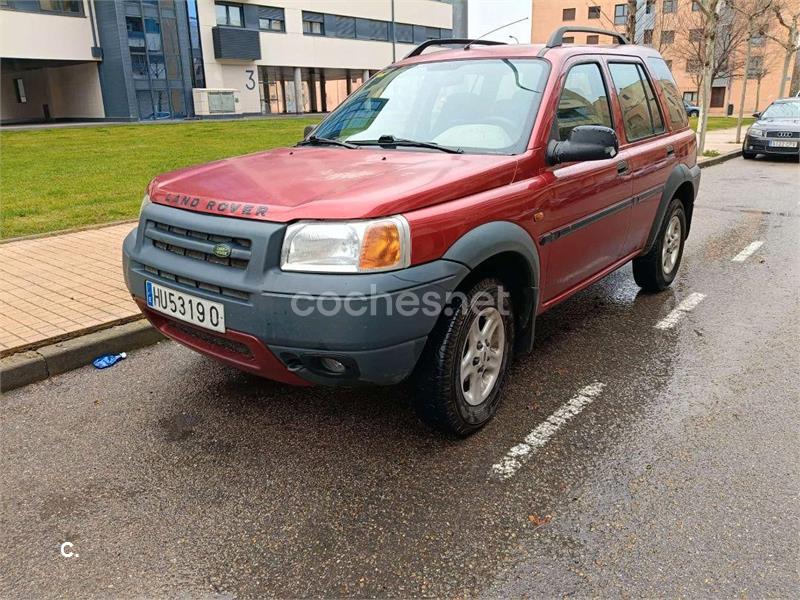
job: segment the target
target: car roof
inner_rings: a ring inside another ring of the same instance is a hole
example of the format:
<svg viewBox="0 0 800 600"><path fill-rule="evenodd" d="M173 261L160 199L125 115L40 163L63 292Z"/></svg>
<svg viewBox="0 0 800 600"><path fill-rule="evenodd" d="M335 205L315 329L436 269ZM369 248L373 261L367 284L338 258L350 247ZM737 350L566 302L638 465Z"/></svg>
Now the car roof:
<svg viewBox="0 0 800 600"><path fill-rule="evenodd" d="M772 102L773 104L782 103L800 103L800 98L794 97L787 97L789 98L785 98L777 99Z"/></svg>
<svg viewBox="0 0 800 600"><path fill-rule="evenodd" d="M401 65L452 60L471 59L535 58L543 57L553 62L561 62L573 56L589 54L593 55L649 57L662 57L656 50L647 46L628 44L599 44L595 45L581 44L567 44L548 48L543 44L514 44L480 45L475 44L465 50L463 46L459 47L453 47L430 51L419 55L397 61L394 65Z"/></svg>

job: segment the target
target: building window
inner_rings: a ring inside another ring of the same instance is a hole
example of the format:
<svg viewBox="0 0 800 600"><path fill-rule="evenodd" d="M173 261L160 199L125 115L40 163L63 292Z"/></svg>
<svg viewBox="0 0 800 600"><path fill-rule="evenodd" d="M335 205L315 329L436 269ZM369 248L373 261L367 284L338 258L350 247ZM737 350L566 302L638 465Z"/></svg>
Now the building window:
<svg viewBox="0 0 800 600"><path fill-rule="evenodd" d="M562 10L562 21L574 21L576 16L576 8L566 8Z"/></svg>
<svg viewBox="0 0 800 600"><path fill-rule="evenodd" d="M747 74L748 79L758 79L762 77L763 63L763 56L751 56L750 63Z"/></svg>
<svg viewBox="0 0 800 600"><path fill-rule="evenodd" d="M589 6L588 9L588 18L591 19L600 19L601 15L601 7L599 6Z"/></svg>
<svg viewBox="0 0 800 600"><path fill-rule="evenodd" d="M675 34L674 30L663 30L661 33L661 41L662 45L670 45L674 43Z"/></svg>
<svg viewBox="0 0 800 600"><path fill-rule="evenodd" d="M219 2L215 4L216 16L216 21L217 25L238 27L242 27L244 23L242 7L238 5L219 3Z"/></svg>
<svg viewBox="0 0 800 600"><path fill-rule="evenodd" d="M303 33L309 35L325 35L324 19L324 15L320 13L314 13L303 11L302 15Z"/></svg>
<svg viewBox="0 0 800 600"><path fill-rule="evenodd" d="M385 41L389 41L389 23L385 21L358 18L355 23L356 37L359 39ZM438 29L437 36L438 38Z"/></svg>
<svg viewBox="0 0 800 600"><path fill-rule="evenodd" d="M643 43L646 45L652 45L653 41L653 31L652 29L648 29L644 31L643 39Z"/></svg>
<svg viewBox="0 0 800 600"><path fill-rule="evenodd" d="M574 36L563 36L562 41L562 42L566 44L570 44L574 43L575 39Z"/></svg>
<svg viewBox="0 0 800 600"><path fill-rule="evenodd" d="M691 9L694 13L701 10L701 6L699 1L698 0L693 0L692 2Z"/></svg>
<svg viewBox="0 0 800 600"><path fill-rule="evenodd" d="M14 86L17 102L23 104L27 103L27 99L25 91L23 79L19 78L14 78Z"/></svg>
<svg viewBox="0 0 800 600"><path fill-rule="evenodd" d="M594 45L599 44L599 36L597 35L587 35L586 43L590 45Z"/></svg>
<svg viewBox="0 0 800 600"><path fill-rule="evenodd" d="M614 8L614 25L625 25L627 21L628 12L628 8L626 4L617 4Z"/></svg>
<svg viewBox="0 0 800 600"><path fill-rule="evenodd" d="M39 0L39 5L42 11L51 12L56 12L80 15L83 14L82 3L80 0Z"/></svg>
<svg viewBox="0 0 800 600"><path fill-rule="evenodd" d="M702 61L698 59L689 59L686 63L686 71L689 73L699 73L702 69Z"/></svg>
<svg viewBox="0 0 800 600"><path fill-rule="evenodd" d="M676 12L676 0L663 0L663 5L662 5L664 13L672 13Z"/></svg>
<svg viewBox="0 0 800 600"><path fill-rule="evenodd" d="M683 101L688 104L692 105L696 105L698 100L698 92L693 91L683 92Z"/></svg>
<svg viewBox="0 0 800 600"><path fill-rule="evenodd" d="M281 32L285 31L285 20L260 17L259 20L259 29L267 31L276 31Z"/></svg>
<svg viewBox="0 0 800 600"><path fill-rule="evenodd" d="M655 10L655 0L647 0L646 4L645 5L645 14L654 14Z"/></svg>
<svg viewBox="0 0 800 600"><path fill-rule="evenodd" d="M763 47L765 44L765 37L762 35L755 35L750 39L751 46L756 47Z"/></svg>
<svg viewBox="0 0 800 600"><path fill-rule="evenodd" d="M670 59L671 60L666 60L664 61L668 69L671 71L672 67L672 60Z"/></svg>
<svg viewBox="0 0 800 600"><path fill-rule="evenodd" d="M403 43L408 43L410 44L414 42L413 29L413 25L403 24L395 24L394 28L395 32L395 41Z"/></svg>
<svg viewBox="0 0 800 600"><path fill-rule="evenodd" d="M691 29L689 32L689 38L690 42L694 42L695 43L703 41L704 37L704 33L702 29Z"/></svg>

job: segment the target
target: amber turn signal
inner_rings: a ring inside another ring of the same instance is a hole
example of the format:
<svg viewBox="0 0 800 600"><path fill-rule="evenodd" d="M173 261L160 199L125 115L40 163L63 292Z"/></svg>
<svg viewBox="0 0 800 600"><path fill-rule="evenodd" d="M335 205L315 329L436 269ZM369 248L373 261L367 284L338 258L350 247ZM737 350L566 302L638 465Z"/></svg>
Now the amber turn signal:
<svg viewBox="0 0 800 600"><path fill-rule="evenodd" d="M401 265L403 257L403 252L401 236L398 225L394 222L381 222L369 227L364 236L359 261L359 270L386 269Z"/></svg>

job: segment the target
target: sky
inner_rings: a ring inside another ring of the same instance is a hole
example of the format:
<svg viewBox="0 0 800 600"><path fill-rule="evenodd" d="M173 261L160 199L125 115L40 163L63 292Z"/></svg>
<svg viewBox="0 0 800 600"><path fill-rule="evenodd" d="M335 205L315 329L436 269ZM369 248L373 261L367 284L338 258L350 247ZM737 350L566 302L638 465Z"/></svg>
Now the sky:
<svg viewBox="0 0 800 600"><path fill-rule="evenodd" d="M508 36L515 36L521 44L530 43L531 35L531 24L530 20L532 4L530 0L468 0L468 33L471 38L478 37L491 30L513 21L527 17L527 20L521 22L502 29L484 38L511 43L516 41Z"/></svg>

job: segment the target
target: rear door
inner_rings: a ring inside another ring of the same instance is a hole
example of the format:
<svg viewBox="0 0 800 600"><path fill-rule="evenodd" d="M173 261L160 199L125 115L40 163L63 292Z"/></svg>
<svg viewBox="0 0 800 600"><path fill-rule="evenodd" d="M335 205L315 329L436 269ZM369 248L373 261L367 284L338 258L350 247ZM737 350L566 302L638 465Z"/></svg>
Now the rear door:
<svg viewBox="0 0 800 600"><path fill-rule="evenodd" d="M625 155L632 182L634 200L632 205L630 227L623 249L623 254L629 254L643 247L656 214L665 183L672 169L678 161L674 144L670 143L670 138L659 103L656 98L654 88L641 61L632 58L621 60L609 60L607 64L620 113L622 126L621 153Z"/></svg>
<svg viewBox="0 0 800 600"><path fill-rule="evenodd" d="M548 225L546 233L540 239L541 245L549 245L547 273L542 294L544 302L556 301L563 295L612 264L621 257L622 247L629 223L631 184L628 174L618 172L619 157L606 160L567 163L551 167L550 196L544 207ZM608 87L599 58L581 56L567 62L560 76L561 92L552 129L551 139L565 140L573 128L580 125L600 125L613 128Z"/></svg>

